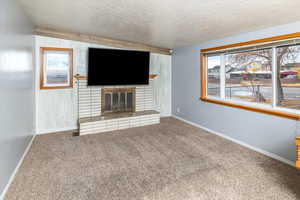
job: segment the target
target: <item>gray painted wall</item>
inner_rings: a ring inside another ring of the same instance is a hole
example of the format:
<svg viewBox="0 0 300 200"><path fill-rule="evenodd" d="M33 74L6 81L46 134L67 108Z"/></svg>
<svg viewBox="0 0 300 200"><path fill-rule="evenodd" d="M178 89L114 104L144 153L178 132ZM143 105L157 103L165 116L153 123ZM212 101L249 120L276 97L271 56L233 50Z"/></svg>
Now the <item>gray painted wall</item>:
<svg viewBox="0 0 300 200"><path fill-rule="evenodd" d="M291 161L295 160L295 151L294 138L298 131L296 131L296 121L234 108L199 101L200 93L200 74L199 49L240 42L296 32L300 32L300 21L295 23L278 26L265 29L259 31L246 33L222 39L211 41L201 44L175 49L172 58L172 114L203 126L260 149L275 154ZM181 112L176 112L178 107Z"/></svg>
<svg viewBox="0 0 300 200"><path fill-rule="evenodd" d="M33 39L32 36L32 26L29 21L26 20L26 17L15 0L1 0L0 13L0 99L0 183L0 196L13 172L16 167L33 135L34 115L34 74L32 60Z"/></svg>

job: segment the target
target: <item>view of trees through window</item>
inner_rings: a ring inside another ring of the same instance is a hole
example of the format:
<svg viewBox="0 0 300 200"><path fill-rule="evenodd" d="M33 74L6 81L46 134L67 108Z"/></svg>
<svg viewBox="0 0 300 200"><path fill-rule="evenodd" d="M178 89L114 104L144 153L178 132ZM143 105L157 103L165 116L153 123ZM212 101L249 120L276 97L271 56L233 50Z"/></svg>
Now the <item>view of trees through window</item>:
<svg viewBox="0 0 300 200"><path fill-rule="evenodd" d="M246 52L233 54L229 54L225 56L226 63L225 67L226 71L226 98L233 99L241 99L245 101L264 103L272 103L272 53L271 49L264 49L266 50L252 51Z"/></svg>
<svg viewBox="0 0 300 200"><path fill-rule="evenodd" d="M275 79L276 85L272 85L272 65L273 49L270 48L266 49L227 54L224 55L225 64L225 85L222 86L225 91L225 99L235 99L249 102L253 102L267 104L272 104L273 94L273 87L275 87L277 95L276 100L276 106L300 110L300 45L290 45L288 46L276 47L276 59L277 68L275 73L276 81ZM207 89L207 95L219 96L221 87L220 79L220 56L208 56L207 59L208 82Z"/></svg>
<svg viewBox="0 0 300 200"><path fill-rule="evenodd" d="M279 66L277 72L281 76L278 76L277 83L278 87L277 92L277 105L279 106L286 107L294 109L300 109L300 45L289 46L281 47L277 48L277 66Z"/></svg>

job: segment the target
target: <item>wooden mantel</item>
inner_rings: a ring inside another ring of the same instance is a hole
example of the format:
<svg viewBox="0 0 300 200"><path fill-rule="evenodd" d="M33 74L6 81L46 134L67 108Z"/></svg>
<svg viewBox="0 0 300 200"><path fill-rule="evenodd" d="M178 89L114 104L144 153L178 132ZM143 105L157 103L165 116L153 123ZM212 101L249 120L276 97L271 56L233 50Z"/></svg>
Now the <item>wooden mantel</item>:
<svg viewBox="0 0 300 200"><path fill-rule="evenodd" d="M150 79L154 79L157 75L158 74L150 74L149 77Z"/></svg>
<svg viewBox="0 0 300 200"><path fill-rule="evenodd" d="M85 75L78 75L80 74L74 76L74 77L79 80L83 80L87 79L87 76ZM158 74L149 74L149 79L154 79L157 75Z"/></svg>
<svg viewBox="0 0 300 200"><path fill-rule="evenodd" d="M296 168L300 170L300 137L296 137L296 141L297 151L297 157L296 164Z"/></svg>

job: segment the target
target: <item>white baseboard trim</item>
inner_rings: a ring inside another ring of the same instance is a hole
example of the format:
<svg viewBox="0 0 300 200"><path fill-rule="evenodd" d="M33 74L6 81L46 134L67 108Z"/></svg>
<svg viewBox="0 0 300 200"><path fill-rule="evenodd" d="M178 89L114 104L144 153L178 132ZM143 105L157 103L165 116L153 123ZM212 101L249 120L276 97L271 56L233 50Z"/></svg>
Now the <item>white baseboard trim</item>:
<svg viewBox="0 0 300 200"><path fill-rule="evenodd" d="M192 125L209 132L213 134L217 135L238 144L255 151L263 154L267 156L292 166L295 167L295 163L294 162L277 155L264 150L258 148L250 145L241 141L235 139L223 134L205 127L201 125L195 123L182 118L175 115L172 115L172 117Z"/></svg>
<svg viewBox="0 0 300 200"><path fill-rule="evenodd" d="M168 114L166 115L162 115L160 116L161 118L172 117L172 114Z"/></svg>
<svg viewBox="0 0 300 200"><path fill-rule="evenodd" d="M5 195L7 192L9 188L9 187L14 179L18 171L24 160L24 159L29 151L32 145L35 138L35 135L33 135L24 152L16 167L13 172L9 179L8 183L7 184L2 192L1 197L0 195L0 200L4 200Z"/></svg>
<svg viewBox="0 0 300 200"><path fill-rule="evenodd" d="M67 131L76 130L79 128L77 127L68 127L64 128L58 128L50 129L39 131L38 130L36 134L39 135L54 133Z"/></svg>

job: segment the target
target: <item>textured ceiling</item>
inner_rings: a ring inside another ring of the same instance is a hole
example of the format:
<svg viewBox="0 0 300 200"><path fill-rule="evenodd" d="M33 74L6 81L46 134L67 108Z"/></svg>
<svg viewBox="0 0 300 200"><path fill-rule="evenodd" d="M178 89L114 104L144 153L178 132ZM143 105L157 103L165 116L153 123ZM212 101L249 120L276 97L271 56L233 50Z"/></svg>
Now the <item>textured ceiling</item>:
<svg viewBox="0 0 300 200"><path fill-rule="evenodd" d="M19 0L21 4L32 21L34 25L100 36L115 39L142 43L159 47L170 48L174 48L241 33L300 20L300 0L77 0Z"/></svg>

